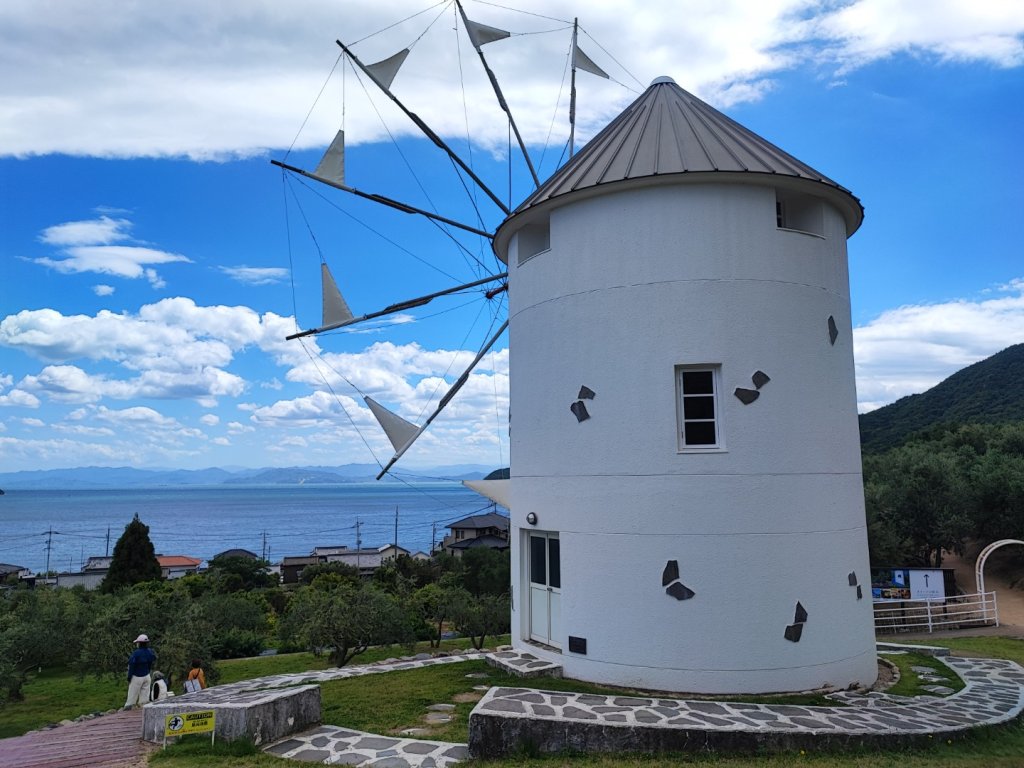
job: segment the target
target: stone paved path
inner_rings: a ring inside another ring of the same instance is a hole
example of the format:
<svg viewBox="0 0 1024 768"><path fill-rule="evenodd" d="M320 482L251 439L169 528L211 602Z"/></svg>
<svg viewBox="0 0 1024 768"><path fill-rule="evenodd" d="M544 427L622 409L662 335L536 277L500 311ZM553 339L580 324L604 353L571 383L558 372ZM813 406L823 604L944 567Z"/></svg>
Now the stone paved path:
<svg viewBox="0 0 1024 768"><path fill-rule="evenodd" d="M524 688L490 688L473 711L508 718L615 728L673 729L706 734L721 732L756 734L758 738L805 736L870 737L953 733L967 728L1006 722L1024 714L1024 670L1014 662L946 657L940 659L964 680L966 688L951 696L902 697L880 692L838 692L831 697L846 706L826 707L754 704L644 697L560 693ZM323 726L269 746L265 751L285 757L315 762L385 768L443 768L468 757L467 745L374 735L334 726ZM460 656L398 660L384 664L343 668L310 675L284 675L271 678L276 685L315 682L319 679L339 679L483 658L485 654L473 653ZM486 657L495 666L529 668L530 658L520 665L512 664L515 652L503 651ZM942 675L923 667L920 674L940 689L949 690Z"/></svg>
<svg viewBox="0 0 1024 768"><path fill-rule="evenodd" d="M610 696L551 692L522 688L492 688L477 705L472 715L495 716L495 726L521 735L529 732L529 726L521 721L535 720L564 725L560 733L584 735L590 728L595 735L606 728L670 730L715 734L757 734L760 744L768 744L774 736L780 742L798 735L850 737L894 737L952 733L973 727L1005 723L1024 714L1024 668L1010 661L945 657L940 659L964 680L966 687L952 696L901 697L879 692L860 694L842 691L830 697L847 705L839 707L752 704L630 696ZM937 686L943 681L928 668ZM548 733L560 730L542 726Z"/></svg>
<svg viewBox="0 0 1024 768"><path fill-rule="evenodd" d="M46 730L33 732L22 736L0 740L0 765L4 768L125 768L129 766L145 765L146 755L153 748L141 741L142 709L128 712L119 712Z"/></svg>

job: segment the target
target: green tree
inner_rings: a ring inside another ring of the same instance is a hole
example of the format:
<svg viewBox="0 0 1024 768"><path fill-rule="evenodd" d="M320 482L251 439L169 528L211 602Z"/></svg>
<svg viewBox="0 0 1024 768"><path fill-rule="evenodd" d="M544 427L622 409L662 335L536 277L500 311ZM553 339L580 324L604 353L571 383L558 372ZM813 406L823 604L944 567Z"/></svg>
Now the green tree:
<svg viewBox="0 0 1024 768"><path fill-rule="evenodd" d="M475 596L488 595L508 595L510 587L510 555L508 550L501 551L483 547L466 549L461 558L461 585Z"/></svg>
<svg viewBox="0 0 1024 768"><path fill-rule="evenodd" d="M219 556L210 561L208 570L206 575L217 592L234 592L273 587L278 584L278 576L267 571L270 565L267 561L245 557L227 557Z"/></svg>
<svg viewBox="0 0 1024 768"><path fill-rule="evenodd" d="M480 650L483 646L488 635L495 636L509 631L511 606L508 596L488 594L474 596L462 589L462 594L456 596L450 606L452 622L459 633L469 638L474 648Z"/></svg>
<svg viewBox="0 0 1024 768"><path fill-rule="evenodd" d="M471 597L466 590L446 584L436 583L426 585L415 592L411 597L411 605L421 619L429 628L429 638L431 647L439 647L443 632L445 623L450 620L458 604L465 599Z"/></svg>
<svg viewBox="0 0 1024 768"><path fill-rule="evenodd" d="M327 651L331 663L341 667L373 645L408 643L413 640L412 624L406 611L396 598L372 586L344 583L331 590L304 588L296 594L282 623L284 641L297 641L314 652Z"/></svg>
<svg viewBox="0 0 1024 768"><path fill-rule="evenodd" d="M315 579L322 576L331 575L339 577L336 581L349 583L356 585L360 583L361 579L360 573L357 567L341 562L326 562L308 566L302 570L301 582L305 584L312 584Z"/></svg>
<svg viewBox="0 0 1024 768"><path fill-rule="evenodd" d="M149 528L141 522L137 514L127 526L115 545L110 567L100 587L103 592L112 592L142 582L161 579L161 569L155 555L155 551L149 536Z"/></svg>

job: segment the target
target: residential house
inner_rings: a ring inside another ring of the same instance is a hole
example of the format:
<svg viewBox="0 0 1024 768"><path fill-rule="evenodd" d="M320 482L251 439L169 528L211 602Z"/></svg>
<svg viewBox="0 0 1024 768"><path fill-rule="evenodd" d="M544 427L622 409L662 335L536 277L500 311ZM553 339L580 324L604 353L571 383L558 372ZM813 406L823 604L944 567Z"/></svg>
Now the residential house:
<svg viewBox="0 0 1024 768"><path fill-rule="evenodd" d="M211 560L219 558L242 558L254 560L261 559L257 554L245 549L237 548L232 548L216 554Z"/></svg>
<svg viewBox="0 0 1024 768"><path fill-rule="evenodd" d="M457 557L468 548L485 547L493 549L504 550L509 549L509 518L493 512L468 517L448 525L452 532L445 536L441 545L442 550Z"/></svg>
<svg viewBox="0 0 1024 768"><path fill-rule="evenodd" d="M298 557L284 557L279 565L282 584L295 584L299 583L304 569L309 566L318 564L322 561L317 557L311 556L302 556Z"/></svg>
<svg viewBox="0 0 1024 768"><path fill-rule="evenodd" d="M157 555L157 559L160 565L163 579L172 580L197 573L202 559L179 555Z"/></svg>
<svg viewBox="0 0 1024 768"><path fill-rule="evenodd" d="M0 563L0 582L15 574L19 579L31 576L31 569L22 566L3 563Z"/></svg>

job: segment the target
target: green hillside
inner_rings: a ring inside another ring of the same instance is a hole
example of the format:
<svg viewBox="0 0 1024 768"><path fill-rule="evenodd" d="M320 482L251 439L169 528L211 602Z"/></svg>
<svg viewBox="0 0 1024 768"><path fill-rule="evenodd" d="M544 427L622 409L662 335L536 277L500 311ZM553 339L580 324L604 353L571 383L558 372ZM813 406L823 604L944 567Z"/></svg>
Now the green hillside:
<svg viewBox="0 0 1024 768"><path fill-rule="evenodd" d="M887 406L860 416L860 429L863 451L870 453L879 452L900 444L910 435L938 424L961 423L1000 423L1024 420L1024 344L1017 344L959 371L924 393L905 397Z"/></svg>

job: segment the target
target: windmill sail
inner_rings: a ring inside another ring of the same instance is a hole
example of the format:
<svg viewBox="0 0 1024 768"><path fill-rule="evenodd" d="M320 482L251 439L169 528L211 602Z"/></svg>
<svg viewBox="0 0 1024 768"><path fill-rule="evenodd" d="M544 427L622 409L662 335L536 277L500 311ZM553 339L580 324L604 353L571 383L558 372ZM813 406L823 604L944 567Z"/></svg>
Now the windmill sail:
<svg viewBox="0 0 1024 768"><path fill-rule="evenodd" d="M323 312L322 319L322 326L337 325L353 319L353 315L341 294L326 263L321 263Z"/></svg>
<svg viewBox="0 0 1024 768"><path fill-rule="evenodd" d="M314 175L320 178L340 184L344 184L344 171L345 163L344 152L345 148L344 141L344 130L339 130L334 139L316 167Z"/></svg>
<svg viewBox="0 0 1024 768"><path fill-rule="evenodd" d="M465 18L464 21L467 32L474 47L478 48L486 44L510 37L510 32L476 22Z"/></svg>
<svg viewBox="0 0 1024 768"><path fill-rule="evenodd" d="M410 52L408 47L390 57L379 62L365 66L365 70L384 90L388 90L402 65Z"/></svg>
<svg viewBox="0 0 1024 768"><path fill-rule="evenodd" d="M368 396L364 396L364 400L385 432L396 451L400 451L410 444L420 432L421 428L404 419L378 403Z"/></svg>
<svg viewBox="0 0 1024 768"><path fill-rule="evenodd" d="M573 54L573 67L606 79L610 79L608 74L602 69L586 54L576 45Z"/></svg>

